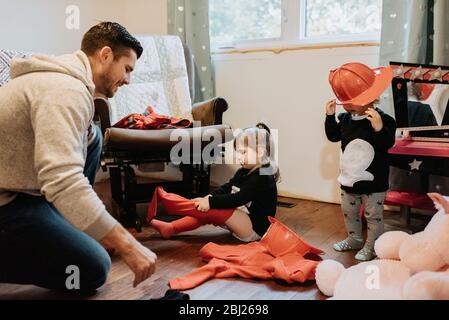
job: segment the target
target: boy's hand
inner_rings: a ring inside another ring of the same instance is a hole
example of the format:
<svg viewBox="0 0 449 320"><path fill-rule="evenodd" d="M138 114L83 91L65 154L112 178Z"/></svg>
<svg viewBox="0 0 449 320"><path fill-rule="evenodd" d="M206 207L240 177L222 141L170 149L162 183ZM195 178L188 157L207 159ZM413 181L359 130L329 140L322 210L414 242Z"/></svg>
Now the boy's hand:
<svg viewBox="0 0 449 320"><path fill-rule="evenodd" d="M435 193L429 193L428 195L432 200L434 203L437 210L445 209L444 210L447 215L448 213L449 215L449 203L442 195Z"/></svg>
<svg viewBox="0 0 449 320"><path fill-rule="evenodd" d="M336 111L336 100L334 99L330 101L326 104L326 114L329 115L335 115Z"/></svg>
<svg viewBox="0 0 449 320"><path fill-rule="evenodd" d="M210 196L205 196L207 197L202 198L198 201L195 202L195 205L198 211L205 212L209 211L210 210L209 199Z"/></svg>
<svg viewBox="0 0 449 320"><path fill-rule="evenodd" d="M370 121L373 128L375 132L380 132L383 128L383 123L382 119L380 115L375 109L371 108L369 108L366 112L366 113L368 116L367 120L368 119Z"/></svg>

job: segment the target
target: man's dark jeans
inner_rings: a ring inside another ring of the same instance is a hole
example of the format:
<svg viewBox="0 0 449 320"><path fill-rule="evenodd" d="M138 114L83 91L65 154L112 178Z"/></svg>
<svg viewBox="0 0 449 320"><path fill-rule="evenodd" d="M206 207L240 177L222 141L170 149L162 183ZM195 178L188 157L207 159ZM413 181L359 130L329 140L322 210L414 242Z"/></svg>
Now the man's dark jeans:
<svg viewBox="0 0 449 320"><path fill-rule="evenodd" d="M74 227L43 197L38 197L20 193L13 201L5 206L0 207L0 283L30 284L46 288L66 291L73 288L78 282L70 277L76 276L77 272L73 267L78 268L79 272L79 290L73 292L89 292L96 289L105 283L111 264L110 256L99 243L84 233ZM93 186L99 165L102 144L100 131L96 127L97 131L95 140L89 146L84 172L89 181Z"/></svg>

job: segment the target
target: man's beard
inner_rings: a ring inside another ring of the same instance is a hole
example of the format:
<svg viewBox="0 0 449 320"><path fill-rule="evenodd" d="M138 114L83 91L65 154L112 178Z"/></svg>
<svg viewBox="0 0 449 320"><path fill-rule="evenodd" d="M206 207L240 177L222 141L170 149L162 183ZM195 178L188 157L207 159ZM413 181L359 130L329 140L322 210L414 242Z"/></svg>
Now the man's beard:
<svg viewBox="0 0 449 320"><path fill-rule="evenodd" d="M115 95L116 91L114 91L114 90L116 83L106 74L101 75L101 82L104 84L102 92L107 98L111 98Z"/></svg>

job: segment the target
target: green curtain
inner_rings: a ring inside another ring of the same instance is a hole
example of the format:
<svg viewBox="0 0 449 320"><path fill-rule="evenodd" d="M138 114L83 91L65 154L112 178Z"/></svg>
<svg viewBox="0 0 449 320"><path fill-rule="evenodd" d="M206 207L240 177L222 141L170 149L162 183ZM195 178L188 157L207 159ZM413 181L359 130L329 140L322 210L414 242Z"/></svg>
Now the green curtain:
<svg viewBox="0 0 449 320"><path fill-rule="evenodd" d="M169 34L175 35L179 36L182 40L190 49L194 57L195 65L195 87L194 102L203 101L215 97L215 84L211 60L209 25L209 0L168 0L168 30Z"/></svg>
<svg viewBox="0 0 449 320"><path fill-rule="evenodd" d="M383 10L381 50L381 62L388 64L391 60L415 63L429 63L439 65L449 65L449 1L445 0L383 0Z"/></svg>
<svg viewBox="0 0 449 320"><path fill-rule="evenodd" d="M389 66L390 61L417 63L425 63L439 65L449 65L449 1L445 0L383 0L383 7L382 32L380 55L380 65ZM393 115L392 90L383 97L381 108Z"/></svg>

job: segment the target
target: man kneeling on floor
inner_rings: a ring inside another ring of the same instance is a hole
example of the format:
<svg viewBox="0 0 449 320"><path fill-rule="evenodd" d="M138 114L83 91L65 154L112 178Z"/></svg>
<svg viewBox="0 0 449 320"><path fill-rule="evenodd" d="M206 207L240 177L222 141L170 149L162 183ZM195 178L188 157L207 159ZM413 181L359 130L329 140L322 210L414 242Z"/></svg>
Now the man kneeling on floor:
<svg viewBox="0 0 449 320"><path fill-rule="evenodd" d="M143 50L139 42L117 23L103 22L91 28L84 36L81 49L72 54L55 57L37 55L29 59L15 59L11 67L11 81L0 89L0 228L0 283L31 284L46 288L59 290L80 289L76 292L90 292L105 284L111 265L111 260L105 248L115 249L134 273L134 287L149 277L155 272L156 254L143 246L112 217L92 188L99 165L101 149L101 133L92 122L94 114L94 96L113 97L119 87L128 83L135 64ZM79 271L79 286L67 287L67 279L75 271Z"/></svg>

